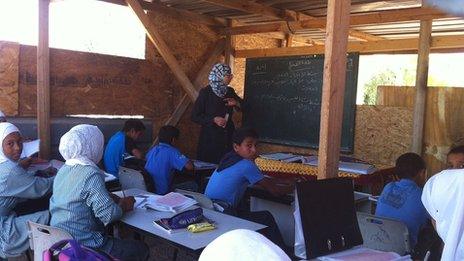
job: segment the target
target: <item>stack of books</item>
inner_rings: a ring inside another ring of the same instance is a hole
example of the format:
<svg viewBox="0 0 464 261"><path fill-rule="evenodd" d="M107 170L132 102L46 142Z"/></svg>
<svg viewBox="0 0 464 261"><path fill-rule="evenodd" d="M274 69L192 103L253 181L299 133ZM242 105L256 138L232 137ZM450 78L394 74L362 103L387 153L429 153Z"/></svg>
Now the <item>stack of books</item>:
<svg viewBox="0 0 464 261"><path fill-rule="evenodd" d="M374 166L369 164L356 162L350 162L340 161L339 164L339 171L341 171L358 174L371 174L373 173L378 169ZM312 156L312 158L304 162L304 164L313 165L311 166L316 166L318 165L318 161L317 156Z"/></svg>

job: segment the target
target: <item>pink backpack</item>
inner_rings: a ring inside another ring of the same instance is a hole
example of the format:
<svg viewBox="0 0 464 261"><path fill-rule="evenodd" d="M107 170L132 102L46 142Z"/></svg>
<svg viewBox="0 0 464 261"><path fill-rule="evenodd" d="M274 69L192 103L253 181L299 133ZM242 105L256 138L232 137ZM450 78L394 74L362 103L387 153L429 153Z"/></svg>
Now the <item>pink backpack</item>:
<svg viewBox="0 0 464 261"><path fill-rule="evenodd" d="M113 261L118 260L113 258L107 254L102 252L98 252L90 248L82 246L75 240L69 239L71 240L63 240L58 242L54 244L48 249L43 252L43 260L46 261L94 261Z"/></svg>

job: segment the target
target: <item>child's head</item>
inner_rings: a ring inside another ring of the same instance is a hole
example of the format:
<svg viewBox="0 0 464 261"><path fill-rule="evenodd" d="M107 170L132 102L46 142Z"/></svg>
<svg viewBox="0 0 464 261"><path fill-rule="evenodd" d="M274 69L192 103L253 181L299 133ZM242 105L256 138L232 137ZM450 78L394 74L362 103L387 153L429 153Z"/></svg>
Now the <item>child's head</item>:
<svg viewBox="0 0 464 261"><path fill-rule="evenodd" d="M463 145L452 148L447 155L447 165L449 169L459 169L464 168L464 145Z"/></svg>
<svg viewBox="0 0 464 261"><path fill-rule="evenodd" d="M18 161L20 158L22 152L23 146L22 138L20 133L17 127L10 123L0 123L0 132L2 136L2 150L0 154L0 160L4 160L8 159L12 161Z"/></svg>
<svg viewBox="0 0 464 261"><path fill-rule="evenodd" d="M425 162L418 154L414 153L405 153L399 157L396 161L396 172L399 178L404 179L409 179L417 181L421 180L423 175L425 174L426 167Z"/></svg>
<svg viewBox="0 0 464 261"><path fill-rule="evenodd" d="M138 119L130 119L126 121L123 128L123 133L124 131L126 135L135 140L136 140L142 135L146 128L145 127L142 121Z"/></svg>
<svg viewBox="0 0 464 261"><path fill-rule="evenodd" d="M180 132L176 127L169 125L167 125L160 128L158 135L159 142L163 143L172 144L174 140L179 138Z"/></svg>
<svg viewBox="0 0 464 261"><path fill-rule="evenodd" d="M250 128L240 128L235 131L233 135L233 147L234 151L242 157L246 159L254 160L257 156L257 152L256 147L258 140L258 135L256 131Z"/></svg>

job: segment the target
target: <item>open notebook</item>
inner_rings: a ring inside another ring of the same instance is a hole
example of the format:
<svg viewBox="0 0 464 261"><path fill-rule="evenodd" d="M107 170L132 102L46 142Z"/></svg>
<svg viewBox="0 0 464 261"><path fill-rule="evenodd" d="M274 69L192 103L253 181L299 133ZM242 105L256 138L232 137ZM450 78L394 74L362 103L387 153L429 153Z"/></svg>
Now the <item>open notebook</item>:
<svg viewBox="0 0 464 261"><path fill-rule="evenodd" d="M185 196L179 193L172 192L163 196L155 195L149 194L151 195L141 195L135 196L136 204L135 202L135 207L140 208L147 208L159 211L172 212L177 213L187 209L196 204L197 204L197 201L191 198Z"/></svg>

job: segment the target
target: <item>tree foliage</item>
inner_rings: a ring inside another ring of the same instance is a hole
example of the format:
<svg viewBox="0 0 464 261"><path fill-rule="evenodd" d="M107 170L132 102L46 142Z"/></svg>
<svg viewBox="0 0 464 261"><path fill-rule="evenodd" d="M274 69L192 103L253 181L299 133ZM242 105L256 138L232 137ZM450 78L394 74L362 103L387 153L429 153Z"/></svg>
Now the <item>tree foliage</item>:
<svg viewBox="0 0 464 261"><path fill-rule="evenodd" d="M394 85L396 81L396 77L395 73L391 70L387 69L373 76L364 86L364 96L363 98L364 104L370 105L374 105L376 104L377 94L377 87L383 85Z"/></svg>

